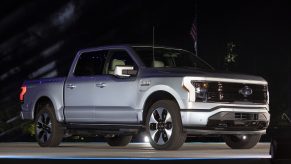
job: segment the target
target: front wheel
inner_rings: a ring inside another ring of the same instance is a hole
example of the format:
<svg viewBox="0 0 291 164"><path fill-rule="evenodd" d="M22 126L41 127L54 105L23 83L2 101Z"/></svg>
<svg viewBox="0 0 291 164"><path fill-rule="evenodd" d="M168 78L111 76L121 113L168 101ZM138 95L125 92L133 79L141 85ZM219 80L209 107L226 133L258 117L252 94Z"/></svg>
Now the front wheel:
<svg viewBox="0 0 291 164"><path fill-rule="evenodd" d="M254 135L246 134L244 135L225 135L224 138L225 141L228 146L233 149L249 149L255 146L259 141L261 137L261 135L259 134Z"/></svg>
<svg viewBox="0 0 291 164"><path fill-rule="evenodd" d="M151 146L156 149L161 150L174 150L178 149L182 146L185 141L187 135L186 134L183 130L182 124L179 107L178 106L174 101L168 100L159 100L151 106L147 114L146 121L146 128L147 134L149 137Z"/></svg>
<svg viewBox="0 0 291 164"><path fill-rule="evenodd" d="M64 130L60 124L57 120L54 113L54 110L51 104L48 103L48 104L43 105L40 110L36 116L35 121L35 133L36 139L39 145L43 147L54 147L59 145L62 139L64 134Z"/></svg>

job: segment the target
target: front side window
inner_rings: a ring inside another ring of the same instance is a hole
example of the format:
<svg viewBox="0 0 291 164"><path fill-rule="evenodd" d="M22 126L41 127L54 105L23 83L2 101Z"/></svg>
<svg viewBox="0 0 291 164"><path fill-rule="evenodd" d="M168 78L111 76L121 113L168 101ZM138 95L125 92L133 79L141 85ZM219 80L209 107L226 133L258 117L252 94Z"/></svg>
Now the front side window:
<svg viewBox="0 0 291 164"><path fill-rule="evenodd" d="M154 49L154 56L152 47L133 47L137 54L140 58L146 67L161 68L166 68L164 67L171 68L187 68L200 69L213 70L213 68L203 60L191 53L183 50L174 49L166 48L158 48L158 47Z"/></svg>
<svg viewBox="0 0 291 164"><path fill-rule="evenodd" d="M79 58L75 69L74 75L77 76L88 76L101 75L103 72L104 65L107 57L108 51L104 50L100 51L98 51L86 52L82 53Z"/></svg>
<svg viewBox="0 0 291 164"><path fill-rule="evenodd" d="M112 74L113 76L115 68L117 66L134 66L134 69L136 69L136 65L132 59L129 55L125 50L113 50L108 53L111 55L110 59L108 63L107 70L107 74Z"/></svg>

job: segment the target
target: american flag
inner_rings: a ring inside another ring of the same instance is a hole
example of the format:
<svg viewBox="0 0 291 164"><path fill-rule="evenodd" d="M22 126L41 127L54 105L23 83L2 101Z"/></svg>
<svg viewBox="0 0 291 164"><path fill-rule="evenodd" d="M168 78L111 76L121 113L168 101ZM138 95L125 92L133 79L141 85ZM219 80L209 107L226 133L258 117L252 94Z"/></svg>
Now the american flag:
<svg viewBox="0 0 291 164"><path fill-rule="evenodd" d="M192 24L192 28L191 29L190 34L192 37L194 42L198 41L197 40L197 32L196 21L194 20Z"/></svg>
<svg viewBox="0 0 291 164"><path fill-rule="evenodd" d="M196 55L198 55L197 52L197 42L198 36L196 23L196 19L195 18L192 24L192 27L190 31L190 35L192 36L194 44L194 48Z"/></svg>

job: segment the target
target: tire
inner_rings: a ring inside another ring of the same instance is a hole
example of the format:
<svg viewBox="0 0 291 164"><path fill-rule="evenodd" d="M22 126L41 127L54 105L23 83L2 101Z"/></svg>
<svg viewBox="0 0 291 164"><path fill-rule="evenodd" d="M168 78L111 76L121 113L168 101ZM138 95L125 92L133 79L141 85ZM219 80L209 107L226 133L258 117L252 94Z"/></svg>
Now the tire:
<svg viewBox="0 0 291 164"><path fill-rule="evenodd" d="M110 137L111 138L107 137L104 139L106 140L108 145L113 146L125 146L129 144L132 138L132 136L116 135L118 136Z"/></svg>
<svg viewBox="0 0 291 164"><path fill-rule="evenodd" d="M291 148L290 136L282 136L284 137L276 138L272 138L271 140L270 147L270 151L271 159L274 160L289 160L291 159L290 154L290 146Z"/></svg>
<svg viewBox="0 0 291 164"><path fill-rule="evenodd" d="M271 159L277 159L278 157L278 150L277 145L278 145L276 140L274 139L271 140L271 141L269 153L271 155Z"/></svg>
<svg viewBox="0 0 291 164"><path fill-rule="evenodd" d="M178 106L174 101L168 100L160 100L156 102L155 102L150 108L147 114L146 121L146 132L148 136L150 143L152 147L158 150L176 150L180 148L186 140L187 135L184 131L183 133L183 128L181 120L180 111Z"/></svg>
<svg viewBox="0 0 291 164"><path fill-rule="evenodd" d="M63 138L64 134L64 128L58 122L54 113L54 109L50 103L49 103L42 105L40 110L37 114L35 120L35 136L38 143L41 147L55 147L59 145Z"/></svg>
<svg viewBox="0 0 291 164"><path fill-rule="evenodd" d="M254 147L259 141L261 137L261 135L260 134L257 134L253 135L225 135L224 138L225 141L228 146L233 149L249 149Z"/></svg>

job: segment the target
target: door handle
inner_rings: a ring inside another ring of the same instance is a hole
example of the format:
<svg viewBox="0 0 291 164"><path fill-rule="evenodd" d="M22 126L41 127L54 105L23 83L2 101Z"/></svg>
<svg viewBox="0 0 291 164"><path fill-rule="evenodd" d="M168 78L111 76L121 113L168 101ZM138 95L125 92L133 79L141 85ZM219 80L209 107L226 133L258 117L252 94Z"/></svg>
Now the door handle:
<svg viewBox="0 0 291 164"><path fill-rule="evenodd" d="M97 82L96 87L102 88L106 87L106 83L104 83L100 82L102 83L98 83Z"/></svg>
<svg viewBox="0 0 291 164"><path fill-rule="evenodd" d="M76 86L72 84L68 84L67 87L68 88L72 89L76 88Z"/></svg>

